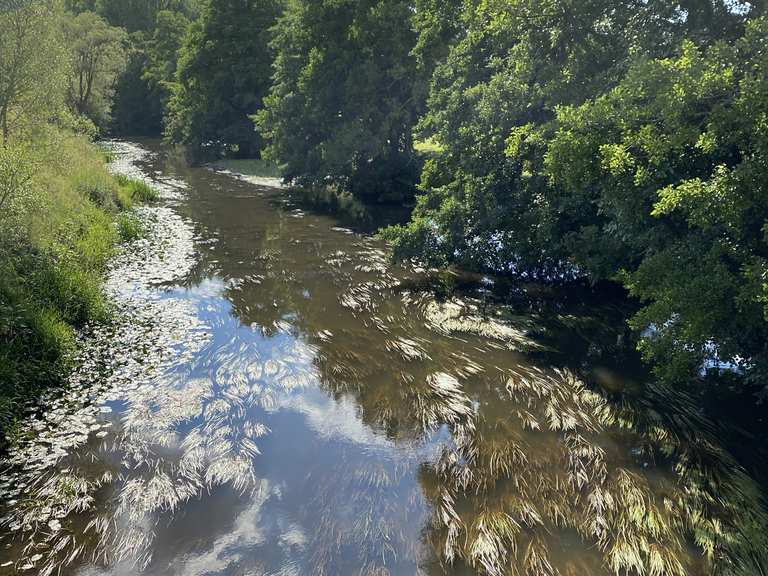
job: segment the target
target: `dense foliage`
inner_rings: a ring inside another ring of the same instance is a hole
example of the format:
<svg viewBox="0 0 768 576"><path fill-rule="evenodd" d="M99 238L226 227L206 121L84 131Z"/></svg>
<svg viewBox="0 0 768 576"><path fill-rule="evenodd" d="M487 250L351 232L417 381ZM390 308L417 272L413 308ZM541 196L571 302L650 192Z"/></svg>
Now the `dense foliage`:
<svg viewBox="0 0 768 576"><path fill-rule="evenodd" d="M104 128L119 134L142 135L159 135L163 128L163 120L170 93L170 85L174 80L178 52L191 20L197 16L199 9L198 0L64 0L68 10L79 17L92 18L97 16L122 33L127 63L117 79L111 114Z"/></svg>
<svg viewBox="0 0 768 576"><path fill-rule="evenodd" d="M412 129L421 108L423 86L416 58L411 54L417 37L409 24L412 3L401 0L324 1L292 0L274 30L275 69L273 86L264 108L257 116L259 129L267 141L266 155L280 164L285 179L303 185L330 185L370 200L399 200L412 194L418 170L413 151Z"/></svg>
<svg viewBox="0 0 768 576"><path fill-rule="evenodd" d="M545 164L554 192L566 193L584 207L581 218L564 232L563 241L574 261L594 276L618 277L647 305L632 321L639 330L651 330L642 345L662 376L677 379L686 377L709 360L724 359L762 379L768 366L768 326L764 312L768 273L768 82L768 20L750 21L742 38L733 43L716 43L704 49L686 40L670 59L638 59L615 89L580 106L561 108L557 115L557 131L548 145Z"/></svg>
<svg viewBox="0 0 768 576"><path fill-rule="evenodd" d="M168 112L167 133L171 141L186 144L195 155L217 155L224 152L243 157L258 155L261 148L261 139L249 117L258 111L269 88L271 72L270 30L279 13L280 3L276 0L222 0L206 4L199 19L192 25L179 54L178 69Z"/></svg>
<svg viewBox="0 0 768 576"><path fill-rule="evenodd" d="M70 107L76 114L88 117L100 126L106 126L110 119L111 107L115 84L125 65L125 60L127 35L122 28L110 26L104 19L91 12L84 12L78 15L66 18L64 22L64 36L73 53L71 74L68 81L67 96Z"/></svg>
<svg viewBox="0 0 768 576"><path fill-rule="evenodd" d="M3 7L0 19L0 128L3 141L7 141L11 133L24 127L28 127L56 111L64 90L67 59L60 27L55 20L61 16L49 2L33 2L20 5L14 9Z"/></svg>
<svg viewBox="0 0 768 576"><path fill-rule="evenodd" d="M386 231L399 257L418 256L438 266L451 263L482 270L550 279L581 276L622 281L645 305L631 322L642 336L641 346L662 377L679 382L697 374L701 367L727 361L757 378L765 374L767 332L765 306L767 194L765 183L766 24L759 6L736 6L730 2L659 3L635 1L465 2L456 29L462 31L434 72L428 110L419 127L444 150L424 166L419 201L410 224ZM435 33L429 20L421 37Z"/></svg>
<svg viewBox="0 0 768 576"><path fill-rule="evenodd" d="M198 6L198 0L66 0L67 8L76 13L88 11L97 13L107 20L110 24L125 29L128 33L143 32L155 29L158 14L163 11L179 12L188 15L196 13Z"/></svg>
<svg viewBox="0 0 768 576"><path fill-rule="evenodd" d="M164 117L176 75L177 55L190 24L190 20L183 11L162 10L157 12L153 29L134 33L131 38L131 47L128 66L118 81L112 129L119 134L140 135L158 135L163 131Z"/></svg>

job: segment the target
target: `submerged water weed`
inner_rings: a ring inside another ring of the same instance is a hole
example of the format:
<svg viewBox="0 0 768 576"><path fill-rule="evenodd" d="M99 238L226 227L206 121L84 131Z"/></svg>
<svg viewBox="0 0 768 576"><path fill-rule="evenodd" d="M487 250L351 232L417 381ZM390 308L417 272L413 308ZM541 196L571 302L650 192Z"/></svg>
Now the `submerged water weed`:
<svg viewBox="0 0 768 576"><path fill-rule="evenodd" d="M706 419L694 401L684 393L662 384L648 386L639 397L625 397L616 412L615 419L617 424L641 436L646 442L642 449L650 458L664 459L673 463L675 473L679 481L678 490L669 496L680 513L678 520L680 527L690 534L697 547L704 553L709 566L723 574L736 575L768 573L768 504L760 487L722 447L718 439L718 425Z"/></svg>
<svg viewBox="0 0 768 576"><path fill-rule="evenodd" d="M307 519L320 518L323 525L314 527L308 535L304 547L308 551L314 575L329 576L339 573L339 567L344 565L346 551L354 550L358 559L359 573L365 575L406 573L409 562L422 555L419 533L424 520L425 501L418 484L414 479L421 461L427 455L417 450L381 455L377 463L363 460L351 450L343 453L335 464L337 475L318 474L322 484L312 487L313 499L307 503ZM309 472L308 481L315 476Z"/></svg>
<svg viewBox="0 0 768 576"><path fill-rule="evenodd" d="M21 549L14 556L28 559L27 550L37 550L32 565L46 575L77 559L111 565L126 562L141 571L152 561L156 518L223 484L244 494L260 487L253 466L259 451L258 440L270 432L266 426L253 418L250 408L273 409L281 392L303 388L313 382L312 350L292 338L266 356L257 346L247 350L237 338L224 343L212 342L209 328L198 320L206 301L166 292L161 287L176 284L188 274L195 258L192 228L167 206L139 207L135 211L147 235L128 244L112 264L105 288L117 308L114 325L94 327L82 342L83 355L65 396L44 403L25 425L37 431L2 464L16 483L10 488L25 496L30 505L11 507L1 524L13 527L10 544ZM94 474L105 481L80 485L77 509L65 505L69 497L62 478L89 478ZM27 479L42 470L48 479L41 486ZM55 519L62 527L51 536L44 528ZM110 419L112 404L120 408L119 426ZM78 528L76 514L83 512L88 520L84 529ZM98 497L108 483L112 494L107 500ZM204 379L191 376L195 370L208 374ZM51 521L51 510L65 511Z"/></svg>
<svg viewBox="0 0 768 576"><path fill-rule="evenodd" d="M374 322L382 329L384 329L384 323L374 315L379 303L380 295L396 286L398 282L397 278L393 275L388 264L387 255L368 238L364 238L354 242L355 254L355 261L354 270L370 275L372 279L350 285L345 286L338 298L341 305L357 315L365 313L372 313ZM331 262L339 267L352 262L340 254ZM345 229L337 229L335 233L347 233L339 231Z"/></svg>
<svg viewBox="0 0 768 576"><path fill-rule="evenodd" d="M440 303L432 301L426 303L424 311L429 326L436 331L447 334L458 333L473 334L502 342L511 350L530 350L540 347L528 335L529 325L515 326L493 315L482 314L476 303L454 299Z"/></svg>
<svg viewBox="0 0 768 576"><path fill-rule="evenodd" d="M654 406L670 405L670 414L686 411L675 406L683 399L693 406L691 397L670 392L621 408L585 386L572 372L531 367L501 368L482 359L495 348L529 352L542 349L532 337L530 323L514 324L491 316L488 322L473 303L455 300L439 303L421 293L401 292L399 297L408 310L416 307L427 328L463 343L470 355L453 354L450 360L436 350L435 341L412 335L413 316L389 308L388 297L397 292L387 275L355 284L340 295L340 303L354 315L383 333L386 352L411 365L407 371L389 376L397 383L387 390L378 375L377 359L365 351L377 341L353 341L344 334L321 335L320 341L337 343L320 357L325 386L355 394L369 423L386 430L414 429L421 438L444 424L451 430L441 458L422 467L421 482L434 511L425 536L447 571L464 566L487 575L644 574L671 576L718 573L747 575L763 564L763 534L768 523L758 488L711 439L697 437L697 431L712 425L671 416L639 426L633 413L654 415ZM478 386L498 390L498 398L489 407L477 404ZM681 450L679 427L698 448ZM432 363L444 363L441 372L423 372ZM344 253L332 265L349 266ZM723 493L732 504L720 503ZM571 551L562 553L567 541Z"/></svg>
<svg viewBox="0 0 768 576"><path fill-rule="evenodd" d="M698 436L703 423L680 420L675 423L627 421L627 415L639 413L639 405L619 411L569 373L521 369L509 374L506 387L517 408L512 410L513 419L478 420L475 427L461 426L454 447L448 448L426 477L435 511L430 539L448 565L460 560L488 575L524 574L541 575L572 573L600 573L678 576L709 573L754 574L765 566L767 515L756 484L707 437ZM579 568L558 556L563 536L571 529L588 545L594 542L601 554L591 557L586 551L580 555L589 565ZM606 432L619 427L631 430L638 454L648 459L638 462L605 443ZM654 458L672 460L674 469L650 464ZM695 544L706 556L704 564L688 547ZM549 445L541 443L551 433Z"/></svg>

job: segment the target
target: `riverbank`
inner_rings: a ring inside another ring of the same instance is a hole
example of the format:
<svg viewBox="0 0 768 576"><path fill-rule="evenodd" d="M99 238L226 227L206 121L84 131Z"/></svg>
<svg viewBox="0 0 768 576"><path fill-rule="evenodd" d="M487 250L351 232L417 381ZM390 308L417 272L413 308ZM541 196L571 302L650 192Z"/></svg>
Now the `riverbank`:
<svg viewBox="0 0 768 576"><path fill-rule="evenodd" d="M77 333L89 324L107 321L110 312L101 290L107 264L119 241L136 238L143 231L130 210L134 204L153 200L154 194L151 189L133 180L114 176L107 169L108 153L82 136L48 126L31 141L8 142L0 152L0 174L3 201L0 222L2 232L0 242L0 451L21 432L14 427L30 401L35 401L43 390L60 386L74 367L73 360L77 352Z"/></svg>

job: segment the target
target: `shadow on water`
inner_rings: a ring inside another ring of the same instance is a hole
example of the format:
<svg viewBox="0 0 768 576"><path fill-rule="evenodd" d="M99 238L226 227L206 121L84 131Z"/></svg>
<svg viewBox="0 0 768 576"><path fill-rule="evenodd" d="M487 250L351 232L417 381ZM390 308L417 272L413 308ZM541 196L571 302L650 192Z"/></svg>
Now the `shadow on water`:
<svg viewBox="0 0 768 576"><path fill-rule="evenodd" d="M623 303L589 287L563 294L450 272L434 273L390 264L384 246L358 228L308 208L289 191L230 174L187 166L153 146L118 145L118 170L146 177L161 190L164 203L141 213L150 235L118 257L107 285L121 313L116 327L97 329L69 393L29 420L30 437L4 465L2 524L9 529L0 542L0 569L85 575L159 574L275 575L279 574L458 575L758 574L765 568L766 518L759 489L719 442L719 429L687 394L652 385L626 344ZM106 372L94 385L93 364Z"/></svg>
<svg viewBox="0 0 768 576"><path fill-rule="evenodd" d="M277 200L279 207L285 210L292 209L307 210L332 217L340 225L361 233L373 233L383 226L404 223L408 220L412 207L395 204L367 204L350 194L335 189L318 187L310 188L285 187L283 192ZM250 183L272 187L283 187L279 174L278 167L262 160L222 160L211 164L210 168L219 173L233 175Z"/></svg>

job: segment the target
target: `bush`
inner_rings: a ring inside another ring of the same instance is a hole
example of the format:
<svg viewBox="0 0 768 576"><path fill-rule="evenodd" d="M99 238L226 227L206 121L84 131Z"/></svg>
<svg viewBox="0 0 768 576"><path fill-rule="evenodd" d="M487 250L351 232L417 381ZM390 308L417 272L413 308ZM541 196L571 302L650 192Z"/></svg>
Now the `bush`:
<svg viewBox="0 0 768 576"><path fill-rule="evenodd" d="M76 114L69 110L66 109L59 111L55 119L56 124L61 128L86 137L93 142L99 135L99 130L95 123L87 117L83 115Z"/></svg>
<svg viewBox="0 0 768 576"><path fill-rule="evenodd" d="M134 201L140 203L149 203L156 202L159 198L157 191L144 182L139 180L132 180L130 184L131 196Z"/></svg>

